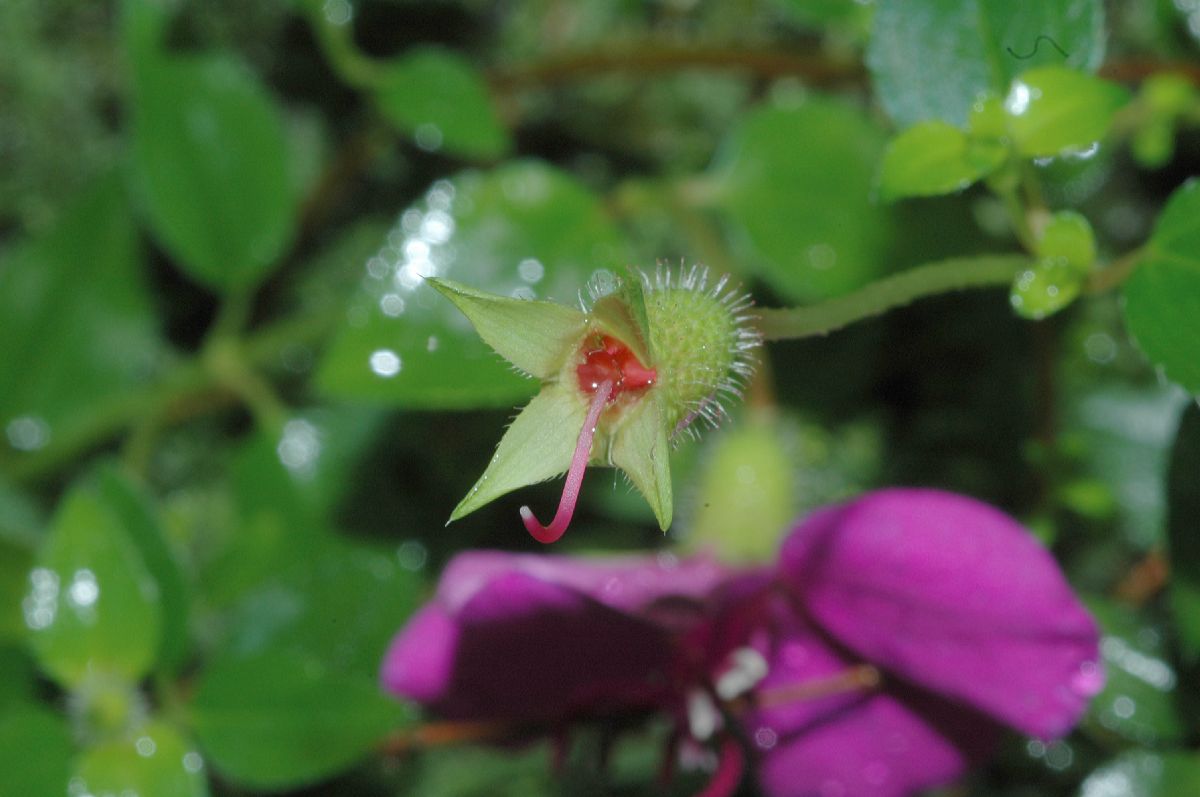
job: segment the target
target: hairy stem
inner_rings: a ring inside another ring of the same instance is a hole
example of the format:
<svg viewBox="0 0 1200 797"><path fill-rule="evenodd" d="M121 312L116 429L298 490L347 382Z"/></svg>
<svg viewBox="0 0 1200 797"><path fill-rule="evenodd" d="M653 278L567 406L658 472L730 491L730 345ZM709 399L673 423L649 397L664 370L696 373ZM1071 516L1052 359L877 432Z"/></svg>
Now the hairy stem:
<svg viewBox="0 0 1200 797"><path fill-rule="evenodd" d="M984 255L986 256L954 258L920 266L874 282L853 293L816 304L792 308L769 308L759 311L761 329L766 340L785 340L824 335L853 323L908 304L918 299L964 289L1008 286L1020 271L1033 265L1029 258L1021 255Z"/></svg>

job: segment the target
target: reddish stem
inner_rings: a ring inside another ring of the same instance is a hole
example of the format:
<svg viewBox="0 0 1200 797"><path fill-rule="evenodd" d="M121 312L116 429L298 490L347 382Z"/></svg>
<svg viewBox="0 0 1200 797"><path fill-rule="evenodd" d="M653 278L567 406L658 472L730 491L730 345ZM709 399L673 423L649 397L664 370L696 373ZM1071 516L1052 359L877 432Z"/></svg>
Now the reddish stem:
<svg viewBox="0 0 1200 797"><path fill-rule="evenodd" d="M585 469L590 456L596 425L614 386L613 380L606 380L598 386L592 398L584 424L580 432L557 511L549 526L542 526L528 506L521 506L520 514L526 528L535 539L544 544L554 543L563 535L574 513Z"/></svg>
<svg viewBox="0 0 1200 797"><path fill-rule="evenodd" d="M711 780L701 792L697 793L694 797L730 797L737 789L744 773L745 765L745 757L741 748L733 738L725 738L721 744L717 768Z"/></svg>

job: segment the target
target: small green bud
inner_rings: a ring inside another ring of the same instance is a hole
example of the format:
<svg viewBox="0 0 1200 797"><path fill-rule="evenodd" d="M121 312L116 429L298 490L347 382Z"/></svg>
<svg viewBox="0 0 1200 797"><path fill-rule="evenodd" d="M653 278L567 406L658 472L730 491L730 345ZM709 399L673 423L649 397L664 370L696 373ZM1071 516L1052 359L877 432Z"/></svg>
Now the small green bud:
<svg viewBox="0 0 1200 797"><path fill-rule="evenodd" d="M1062 211L1054 214L1046 225L1037 244L1037 253L1042 259L1064 261L1072 270L1085 275L1095 261L1096 251L1093 231L1087 219L1078 213L1070 211Z"/></svg>

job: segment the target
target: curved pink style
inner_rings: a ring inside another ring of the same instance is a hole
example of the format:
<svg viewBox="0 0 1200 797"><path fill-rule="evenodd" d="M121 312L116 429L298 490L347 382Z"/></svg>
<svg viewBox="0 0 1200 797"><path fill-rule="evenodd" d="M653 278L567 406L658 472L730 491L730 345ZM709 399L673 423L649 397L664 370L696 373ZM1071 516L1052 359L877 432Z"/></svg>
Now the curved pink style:
<svg viewBox="0 0 1200 797"><path fill-rule="evenodd" d="M614 389L613 380L606 380L598 386L592 398L584 424L578 436L577 443L556 514L548 526L543 526L536 518L528 506L522 506L519 511L525 527L537 541L547 544L557 541L565 532L574 513L585 469L589 459L596 426L600 415Z"/></svg>

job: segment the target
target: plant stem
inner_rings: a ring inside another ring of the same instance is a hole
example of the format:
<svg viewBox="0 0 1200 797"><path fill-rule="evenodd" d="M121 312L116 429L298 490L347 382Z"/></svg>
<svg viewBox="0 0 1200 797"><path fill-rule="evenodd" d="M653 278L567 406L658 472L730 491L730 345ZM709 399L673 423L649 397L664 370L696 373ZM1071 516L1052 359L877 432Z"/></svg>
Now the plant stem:
<svg viewBox="0 0 1200 797"><path fill-rule="evenodd" d="M923 265L872 283L853 293L812 305L779 309L769 308L761 310L759 323L766 340L785 340L824 335L853 323L908 304L918 299L970 288L1000 287L1009 285L1018 273L1032 265L1030 258L1020 255L985 255L983 256L954 258Z"/></svg>

